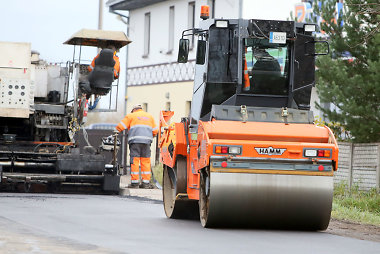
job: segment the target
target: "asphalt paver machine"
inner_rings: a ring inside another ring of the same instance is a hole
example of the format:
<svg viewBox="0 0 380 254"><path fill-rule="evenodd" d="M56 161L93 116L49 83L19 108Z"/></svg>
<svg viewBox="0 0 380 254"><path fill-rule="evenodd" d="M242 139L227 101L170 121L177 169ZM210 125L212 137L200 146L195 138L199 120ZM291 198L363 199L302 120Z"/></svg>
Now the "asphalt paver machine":
<svg viewBox="0 0 380 254"><path fill-rule="evenodd" d="M64 43L74 45L74 55L73 60L63 64L51 64L39 58L39 53L32 51L29 43L0 42L0 51L2 56L0 62L0 170L1 174L0 189L5 190L34 191L47 191L59 189L66 185L78 190L89 185L92 189L118 193L120 180L116 158L110 166L100 149L93 147L89 144L83 124L86 120L88 108L88 98L107 95L113 87L112 83L96 85L88 94L79 86L88 79L81 77L87 74L87 64L81 63L81 46L105 47L110 42L118 49L131 42L123 32L82 29ZM82 128L84 138L87 143L80 148L78 132ZM116 154L117 143L115 138L115 145L109 144L102 147L109 147ZM75 46L79 46L79 59L75 58ZM106 68L99 68L107 73L100 75L100 79L110 71ZM113 67L110 72L113 78Z"/></svg>

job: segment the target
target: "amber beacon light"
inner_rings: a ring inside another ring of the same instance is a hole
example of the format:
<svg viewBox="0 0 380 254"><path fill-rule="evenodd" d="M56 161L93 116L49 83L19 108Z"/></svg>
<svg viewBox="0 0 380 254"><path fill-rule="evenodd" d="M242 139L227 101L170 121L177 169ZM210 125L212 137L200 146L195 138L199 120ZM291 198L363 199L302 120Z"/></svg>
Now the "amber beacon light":
<svg viewBox="0 0 380 254"><path fill-rule="evenodd" d="M204 5L202 6L201 7L201 13L200 18L204 20L208 19L209 17L209 7L208 5Z"/></svg>

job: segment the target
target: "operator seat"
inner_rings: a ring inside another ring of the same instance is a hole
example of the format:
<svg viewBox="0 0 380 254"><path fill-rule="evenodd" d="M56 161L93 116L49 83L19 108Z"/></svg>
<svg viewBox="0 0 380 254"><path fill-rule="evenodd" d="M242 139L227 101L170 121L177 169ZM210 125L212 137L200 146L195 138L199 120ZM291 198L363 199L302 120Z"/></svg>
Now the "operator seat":
<svg viewBox="0 0 380 254"><path fill-rule="evenodd" d="M91 89L94 94L100 95L104 95L108 93L111 88L112 84L114 80L114 68L115 62L113 58L114 51L106 48L101 50L97 59L95 59L95 64L94 69L89 73L88 80L90 84Z"/></svg>
<svg viewBox="0 0 380 254"><path fill-rule="evenodd" d="M252 68L252 72L251 85L255 93L264 94L275 94L281 91L277 91L282 88L278 86L282 86L281 70L280 66L277 60L273 58L271 59L265 58L267 59L258 59Z"/></svg>

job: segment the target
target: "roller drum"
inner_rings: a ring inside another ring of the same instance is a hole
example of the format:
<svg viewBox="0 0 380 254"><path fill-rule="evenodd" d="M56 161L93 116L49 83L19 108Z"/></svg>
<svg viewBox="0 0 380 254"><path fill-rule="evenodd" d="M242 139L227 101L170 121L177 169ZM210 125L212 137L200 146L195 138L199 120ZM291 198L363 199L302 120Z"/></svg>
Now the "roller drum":
<svg viewBox="0 0 380 254"><path fill-rule="evenodd" d="M185 194L186 192L187 177L186 176L186 159L182 157L177 157L177 162L174 168L170 168L165 165L163 169L163 197L164 209L165 213L168 218L179 219L198 219L198 202L187 198L181 199L181 195Z"/></svg>
<svg viewBox="0 0 380 254"><path fill-rule="evenodd" d="M247 227L279 228L313 230L322 230L326 229L329 223L331 212L333 193L333 176L299 175L271 174L239 173L231 173L211 172L209 180L208 200L206 217L202 223L206 227L228 227L232 226ZM204 183L203 188L208 185Z"/></svg>

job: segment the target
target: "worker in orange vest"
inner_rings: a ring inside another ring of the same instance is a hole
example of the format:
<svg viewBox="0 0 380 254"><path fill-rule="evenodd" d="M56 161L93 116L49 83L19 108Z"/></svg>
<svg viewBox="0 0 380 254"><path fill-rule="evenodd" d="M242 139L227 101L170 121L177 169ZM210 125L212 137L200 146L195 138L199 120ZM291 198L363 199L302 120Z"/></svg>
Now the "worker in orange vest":
<svg viewBox="0 0 380 254"><path fill-rule="evenodd" d="M117 79L118 79L120 71L120 63L119 58L116 54L116 47L114 45L110 44L105 48L107 48L113 50L113 58L115 62L114 69L114 78ZM99 57L99 53L93 60L89 66L88 67L88 71L91 72L95 67L95 60Z"/></svg>
<svg viewBox="0 0 380 254"><path fill-rule="evenodd" d="M130 152L131 174L131 184L127 187L134 188L153 188L150 184L151 174L151 163L150 159L151 153L150 146L153 140L153 137L157 135L158 131L154 119L152 115L142 110L142 106L139 104L134 106L130 114L126 115L124 119L116 126L116 130L120 132L126 129L128 130L128 141ZM139 165L141 164L142 183L139 186Z"/></svg>

